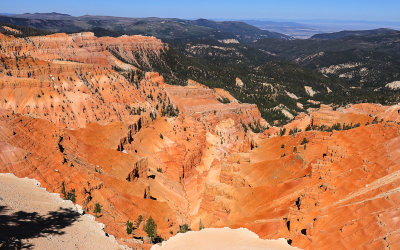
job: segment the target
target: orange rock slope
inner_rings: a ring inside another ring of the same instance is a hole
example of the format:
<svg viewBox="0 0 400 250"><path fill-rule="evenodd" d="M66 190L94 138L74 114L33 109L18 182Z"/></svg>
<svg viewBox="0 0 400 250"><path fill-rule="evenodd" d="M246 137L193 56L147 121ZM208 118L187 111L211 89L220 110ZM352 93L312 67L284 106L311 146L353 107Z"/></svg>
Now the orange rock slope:
<svg viewBox="0 0 400 250"><path fill-rule="evenodd" d="M302 248L318 248L347 247L370 248L399 247L399 229L400 127L399 106L386 107L372 104L361 104L334 110L327 106L300 116L286 126L287 131L297 128L297 132L280 136L279 128L270 127L263 133L254 133L252 129L258 125L268 127L255 105L238 103L230 94L220 89L213 90L191 80L186 87L169 85L156 73L143 73L137 67L149 62L149 58L159 58L161 52L169 47L156 38L137 36L114 38L96 38L90 33L69 35L61 34L23 39L0 36L0 172L11 172L20 177L36 178L51 192L61 192L62 181L68 191L75 189L78 203L91 214L96 203L101 203L102 211L98 220L106 224L105 231L116 236L120 242L138 248L150 247L135 238L145 236L142 222L131 236L126 233L126 220L136 221L140 214L145 219L151 216L157 222L159 235L166 239L177 233L180 225L186 223L193 229L198 229L200 222L207 227L247 227L263 238L286 238L292 245ZM327 132L305 129L309 124L333 126L336 122L361 125L348 130ZM230 103L222 104L220 98L230 99Z"/></svg>

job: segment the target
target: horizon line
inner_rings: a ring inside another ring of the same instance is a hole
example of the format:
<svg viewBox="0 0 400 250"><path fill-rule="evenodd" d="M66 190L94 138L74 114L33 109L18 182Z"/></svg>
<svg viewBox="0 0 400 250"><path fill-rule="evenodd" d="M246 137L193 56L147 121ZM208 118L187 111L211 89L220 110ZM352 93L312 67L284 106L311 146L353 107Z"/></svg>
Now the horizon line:
<svg viewBox="0 0 400 250"><path fill-rule="evenodd" d="M34 14L54 14L65 15L73 17L95 16L104 17L109 17L132 18L149 18L172 19L180 19L193 20L204 19L220 21L264 21L287 22L317 22L315 21L322 22L320 21L329 22L349 22L357 23L355 22L364 23L382 23L395 24L400 25L400 20L396 21L392 20L375 20L357 19L351 20L353 19L334 19L330 18L326 19L320 18L309 19L305 18L281 18L259 17L243 17L237 18L229 17L231 18L211 17L172 17L150 16L124 16L101 14L91 14L75 15L67 13L63 13L54 11L52 12L35 12L13 13L9 13L5 12L0 14L0 15L11 16L15 15Z"/></svg>

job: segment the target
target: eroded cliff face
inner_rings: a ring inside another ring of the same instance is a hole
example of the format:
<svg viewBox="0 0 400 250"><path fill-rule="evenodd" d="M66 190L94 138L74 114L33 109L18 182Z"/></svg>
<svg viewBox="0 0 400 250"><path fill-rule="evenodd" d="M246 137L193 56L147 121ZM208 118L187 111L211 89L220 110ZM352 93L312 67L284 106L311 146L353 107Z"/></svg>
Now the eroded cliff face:
<svg viewBox="0 0 400 250"><path fill-rule="evenodd" d="M116 38L97 38L91 33L81 33L72 35L60 34L22 39L3 36L0 40L0 107L19 113L44 118L58 125L70 128L83 127L92 122L105 123L109 122L130 120L135 115L139 109L146 110L145 101L133 82L139 78L135 73L138 69L135 65L143 65L148 64L149 58L157 58L163 50L168 48L159 40L151 37L135 36L127 36ZM130 72L129 77L125 77L117 72L122 70Z"/></svg>
<svg viewBox="0 0 400 250"><path fill-rule="evenodd" d="M300 116L286 126L288 132L280 137L280 128L271 127L262 119L256 105L238 103L229 93L219 89L210 89L191 80L186 87L166 84L158 73L141 72L140 66L150 57L158 57L160 52L168 47L155 38L142 37L98 38L89 33L71 35L59 34L50 36L22 39L0 36L1 63L0 68L0 172L11 172L20 177L35 178L52 192L60 192L63 181L67 190L75 189L78 203L91 214L96 203L100 203L103 211L98 219L106 225L106 232L115 235L120 242L138 248L146 248L126 233L126 220L135 221L140 214L146 219L151 216L157 223L160 236L167 239L179 230L179 226L185 223L196 230L201 222L207 227L247 227L263 238L285 238L294 245L302 248L363 247L399 247L398 219L400 155L400 127L399 106L386 107L372 104L361 104L335 110L325 107ZM306 131L310 124L331 126L337 122L361 125L348 130L325 132L314 129ZM135 237L145 236L142 222L134 232ZM264 133L257 133L257 127L268 127ZM295 127L297 132L289 134Z"/></svg>

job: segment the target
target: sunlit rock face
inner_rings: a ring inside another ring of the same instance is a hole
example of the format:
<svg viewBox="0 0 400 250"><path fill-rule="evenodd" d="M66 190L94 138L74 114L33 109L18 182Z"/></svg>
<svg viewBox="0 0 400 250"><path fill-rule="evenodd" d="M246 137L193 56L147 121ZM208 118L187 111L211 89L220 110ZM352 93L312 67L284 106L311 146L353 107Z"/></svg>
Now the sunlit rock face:
<svg viewBox="0 0 400 250"><path fill-rule="evenodd" d="M62 34L56 34L43 37L34 37L23 39L2 36L0 40L1 67L0 82L0 107L19 113L43 118L65 127L82 127L91 122L109 122L127 120L131 119L132 111L138 108L144 101L133 84L127 79L112 69L135 70L138 63L147 64L150 57L158 57L162 51L168 48L159 40L151 37L135 36L127 36L116 38L97 38L90 32L70 35Z"/></svg>
<svg viewBox="0 0 400 250"><path fill-rule="evenodd" d="M78 203L89 213L93 213L94 204L100 203L102 207L101 215L97 220L105 224L105 231L116 236L120 243L139 248L150 248L149 244L141 244L132 237L145 237L144 222L140 223L130 236L126 232L126 220L136 221L140 214L145 219L151 216L157 224L158 235L166 239L176 234L180 225L185 223L195 230L199 228L200 220L205 227L248 228L264 239L284 238L294 246L307 249L340 247L347 248L364 247L383 248L387 246L398 248L398 221L400 154L399 105L388 107L372 104L360 104L334 110L328 106L302 114L285 126L285 132L264 122L256 105L238 103L226 90L212 89L191 80L187 86L169 85L158 73L141 71L142 66L150 69L149 58L156 59L169 47L156 38L137 36L113 38L97 38L90 33L69 35L62 34L22 39L0 36L0 172L11 172L18 176L38 179L49 191L61 193L63 181L67 191L75 189ZM320 131L322 126L330 127L339 123L341 129ZM350 128L343 131L344 123Z"/></svg>

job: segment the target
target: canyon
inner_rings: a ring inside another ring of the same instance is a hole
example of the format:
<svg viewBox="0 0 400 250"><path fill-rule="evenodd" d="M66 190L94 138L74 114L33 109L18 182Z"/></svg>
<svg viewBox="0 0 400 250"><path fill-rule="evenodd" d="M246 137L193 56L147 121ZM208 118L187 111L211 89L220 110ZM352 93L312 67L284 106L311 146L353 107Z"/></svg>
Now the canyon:
<svg viewBox="0 0 400 250"><path fill-rule="evenodd" d="M75 189L76 201L86 213L93 213L96 203L101 204L101 214L96 220L105 224L105 232L116 237L118 243L137 249L149 249L151 245L144 230L144 222L138 222L131 236L126 233L126 221L136 222L138 217L155 219L159 237L167 239L177 234L184 223L195 231L202 225L207 228L247 228L263 239L285 238L290 245L303 249L360 248L400 248L400 211L398 205L400 201L400 105L384 106L378 104L362 103L334 109L326 104L299 115L282 127L273 126L263 119L256 105L241 103L225 90L209 88L189 78L186 87L167 83L159 73L140 70L141 66L152 69L151 61L162 61L159 55L170 47L157 38L140 36L96 37L91 32L19 38L0 34L0 172L36 179L50 192L61 193L64 184L66 191ZM337 125L335 129L325 129Z"/></svg>

